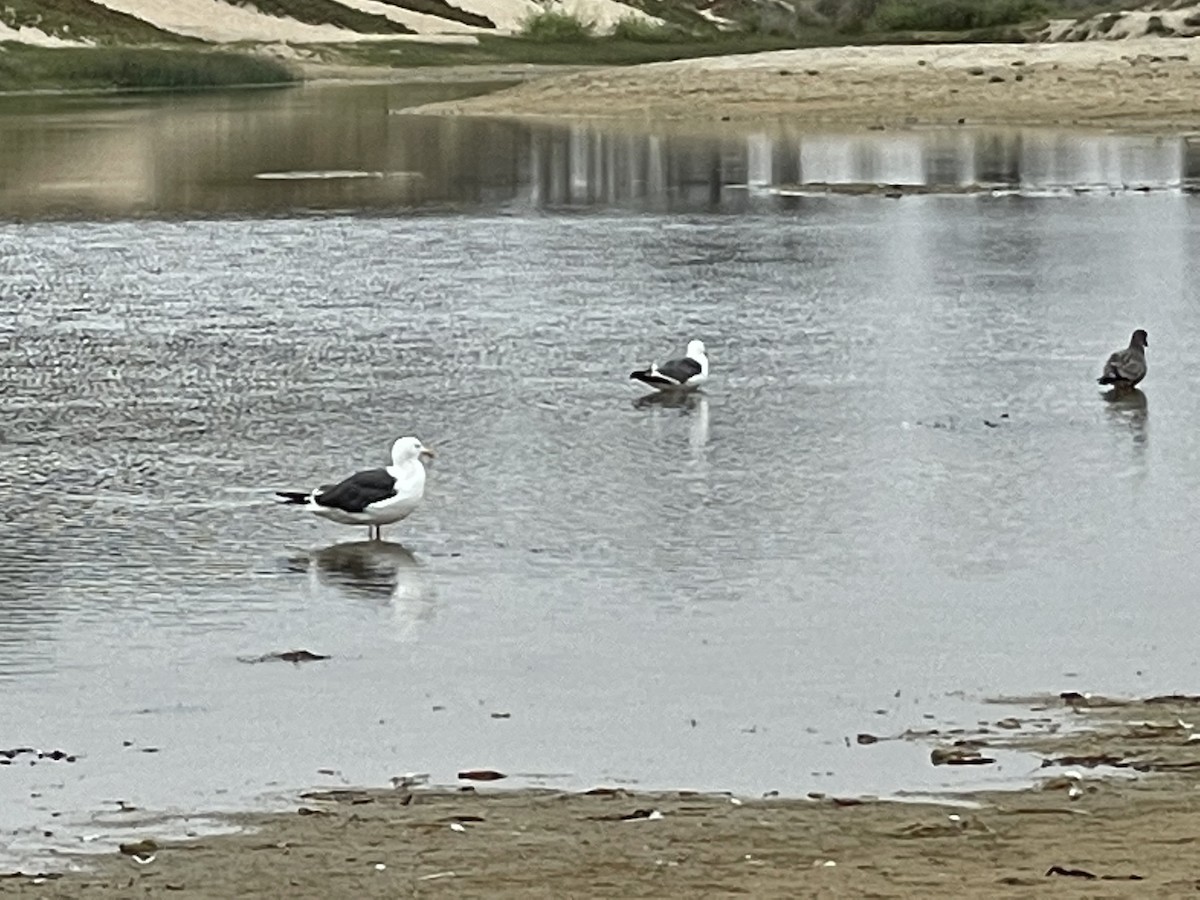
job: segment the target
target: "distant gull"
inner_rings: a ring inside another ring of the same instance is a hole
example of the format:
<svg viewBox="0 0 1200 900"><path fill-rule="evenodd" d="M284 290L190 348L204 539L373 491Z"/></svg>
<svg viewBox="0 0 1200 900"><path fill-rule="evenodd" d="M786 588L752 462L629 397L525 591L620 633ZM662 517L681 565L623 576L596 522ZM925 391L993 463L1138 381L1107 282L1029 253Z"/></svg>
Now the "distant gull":
<svg viewBox="0 0 1200 900"><path fill-rule="evenodd" d="M381 526L395 523L405 518L415 510L423 498L426 473L421 457L435 454L417 438L409 436L397 439L392 446L392 463L389 467L360 471L334 485L323 485L309 492L276 491L280 502L305 506L312 513L341 524L369 526L371 539L381 540Z"/></svg>
<svg viewBox="0 0 1200 900"><path fill-rule="evenodd" d="M673 392L694 390L709 379L709 363L703 342L699 340L691 340L687 346L686 354L683 358L670 360L660 365L654 363L647 369L632 372L629 377L659 391Z"/></svg>
<svg viewBox="0 0 1200 900"><path fill-rule="evenodd" d="M1105 365L1102 376L1097 380L1099 384L1111 385L1117 388L1133 388L1147 375L1147 366L1144 349L1148 347L1148 336L1146 330L1138 329L1132 334L1129 346L1125 349L1112 353Z"/></svg>

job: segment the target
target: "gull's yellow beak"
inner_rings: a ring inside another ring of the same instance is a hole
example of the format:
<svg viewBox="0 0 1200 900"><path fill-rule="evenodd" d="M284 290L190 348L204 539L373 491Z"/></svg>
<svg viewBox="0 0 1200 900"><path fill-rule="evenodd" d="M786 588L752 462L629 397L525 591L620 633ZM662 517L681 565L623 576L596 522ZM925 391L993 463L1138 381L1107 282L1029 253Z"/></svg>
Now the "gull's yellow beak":
<svg viewBox="0 0 1200 900"><path fill-rule="evenodd" d="M433 449L423 444L419 452L419 456L426 456L432 458L437 455Z"/></svg>

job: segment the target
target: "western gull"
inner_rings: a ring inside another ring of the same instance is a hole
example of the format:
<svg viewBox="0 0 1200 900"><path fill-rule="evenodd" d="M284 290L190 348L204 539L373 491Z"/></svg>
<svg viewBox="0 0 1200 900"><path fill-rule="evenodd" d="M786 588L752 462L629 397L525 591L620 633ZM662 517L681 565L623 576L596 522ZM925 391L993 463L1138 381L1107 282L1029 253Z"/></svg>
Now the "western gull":
<svg viewBox="0 0 1200 900"><path fill-rule="evenodd" d="M1117 388L1133 388L1147 375L1147 366L1144 349L1148 347L1148 335L1144 329L1134 330L1128 347L1112 353L1105 364L1102 376L1097 380L1099 384L1111 385Z"/></svg>
<svg viewBox="0 0 1200 900"><path fill-rule="evenodd" d="M709 374L709 363L703 342L699 340L691 340L687 346L684 358L670 360L661 365L654 363L647 369L632 372L630 378L657 390L667 392L692 391L708 380Z"/></svg>
<svg viewBox="0 0 1200 900"><path fill-rule="evenodd" d="M392 462L390 466L357 472L337 484L320 486L310 492L276 491L279 502L304 506L312 513L340 524L369 526L372 540L381 540L381 527L404 519L416 509L423 497L426 473L421 457L435 454L416 437L406 436L395 441L392 448Z"/></svg>

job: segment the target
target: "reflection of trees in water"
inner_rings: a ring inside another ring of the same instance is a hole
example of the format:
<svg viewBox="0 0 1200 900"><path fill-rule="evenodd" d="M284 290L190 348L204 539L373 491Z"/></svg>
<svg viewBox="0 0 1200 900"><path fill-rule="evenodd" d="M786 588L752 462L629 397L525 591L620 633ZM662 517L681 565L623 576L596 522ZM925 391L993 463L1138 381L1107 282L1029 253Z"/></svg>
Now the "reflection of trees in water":
<svg viewBox="0 0 1200 900"><path fill-rule="evenodd" d="M737 210L748 207L755 190L800 184L891 185L1045 187L1076 183L1122 186L1144 182L1171 183L1181 177L1179 142L1110 135L1088 137L1035 133L1019 130L945 131L916 134L806 134L785 127L742 134L615 131L605 125L540 125L531 127L529 161L519 169L527 174L529 187L521 193L535 206L612 204L640 200L665 208ZM773 196L772 203L782 206L787 200Z"/></svg>
<svg viewBox="0 0 1200 900"><path fill-rule="evenodd" d="M1182 176L1185 181L1194 184L1200 181L1200 143L1193 140L1183 141Z"/></svg>
<svg viewBox="0 0 1200 900"><path fill-rule="evenodd" d="M527 168L527 199L534 206L617 204L634 200L651 200L665 208L680 206L707 208L723 200L723 186L731 180L744 180L744 147L739 155L743 173L740 179L731 179L727 170L731 149L727 143L665 135L608 131L594 126L583 125L566 128L559 126L537 126L529 132L530 149Z"/></svg>
<svg viewBox="0 0 1200 900"><path fill-rule="evenodd" d="M786 129L762 130L746 134L694 134L618 132L594 125L560 126L545 125L531 130L530 199L534 205L557 205L611 203L634 200L652 200L666 208L720 208L733 211L750 206L751 194L762 189L803 184L969 184L974 176L973 140L956 135L838 135L804 134ZM773 197L774 205L787 205L787 198Z"/></svg>
<svg viewBox="0 0 1200 900"><path fill-rule="evenodd" d="M637 130L609 124L556 124L392 113L434 97L401 86L355 86L188 99L71 102L72 129L61 129L51 100L45 116L7 117L0 166L13 175L0 190L0 201L12 215L59 210L112 213L140 210L221 212L290 209L392 209L437 204L556 206L635 203L642 208L738 211L762 206L787 207L795 202L760 190L799 183L950 184L1094 181L1116 184L1171 180L1200 171L1200 152L1178 141L1113 135L1081 136L1014 130L949 130L915 133L818 134L783 125L740 133L732 126L684 131L668 124Z"/></svg>
<svg viewBox="0 0 1200 900"><path fill-rule="evenodd" d="M433 201L478 202L510 198L517 174L522 125L497 121L460 122L451 118L390 115L391 109L432 98L392 96L395 88L381 85L338 90L248 92L230 97L173 98L168 104L152 100L71 106L73 129L62 129L51 101L45 119L30 115L15 119L0 146L0 165L13 176L0 191L0 199L11 214L59 209L108 213L142 209L220 212L253 210L405 207ZM257 178L262 174L353 172L366 177ZM67 182L72 186L69 196L60 187Z"/></svg>
<svg viewBox="0 0 1200 900"><path fill-rule="evenodd" d="M1023 136L1021 132L989 132L981 135L975 140L971 156L974 172L974 182L981 184L1019 185L1021 180Z"/></svg>

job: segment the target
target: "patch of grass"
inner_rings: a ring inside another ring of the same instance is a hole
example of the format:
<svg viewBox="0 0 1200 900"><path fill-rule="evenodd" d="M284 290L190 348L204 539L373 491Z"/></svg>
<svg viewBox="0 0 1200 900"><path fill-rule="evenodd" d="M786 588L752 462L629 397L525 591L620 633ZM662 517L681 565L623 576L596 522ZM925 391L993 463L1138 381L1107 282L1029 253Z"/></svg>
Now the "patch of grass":
<svg viewBox="0 0 1200 900"><path fill-rule="evenodd" d="M872 18L857 18L874 11L874 0L856 0L853 10L847 5L848 17L840 21L828 20L827 24L800 24L793 33L763 31L758 22L746 22L743 30L732 32L713 29L675 29L672 39L648 41L620 27L613 36L576 41L542 41L521 36L480 35L478 44L429 44L417 42L366 42L361 44L325 45L321 51L330 62L334 56L348 63L399 68L452 65L490 65L516 63L551 65L628 65L669 60L812 47L885 44L1013 41L1022 39L1018 29L1008 25L991 25L953 32L937 29L883 31L875 27ZM965 0L973 5L1022 4L1022 9L1035 10L1040 0ZM998 18L993 14L982 22Z"/></svg>
<svg viewBox="0 0 1200 900"><path fill-rule="evenodd" d="M875 9L872 24L881 31L911 30L916 31L965 31L1015 24L1044 15L1047 7L1039 0L885 0Z"/></svg>
<svg viewBox="0 0 1200 900"><path fill-rule="evenodd" d="M570 14L553 11L543 11L527 18L523 23L519 36L527 40L541 43L576 44L591 40L595 35L595 23L582 20Z"/></svg>
<svg viewBox="0 0 1200 900"><path fill-rule="evenodd" d="M185 49L104 47L48 49L9 43L0 45L0 90L12 91L43 89L96 90L188 90L247 85L277 85L298 81L297 75L280 62L262 57L229 52Z"/></svg>
<svg viewBox="0 0 1200 900"><path fill-rule="evenodd" d="M497 26L492 20L484 16L458 8L443 0L379 0L379 1L398 8L437 16L449 20L476 27L493 29Z"/></svg>
<svg viewBox="0 0 1200 900"><path fill-rule="evenodd" d="M617 22L608 38L612 40L647 43L677 43L689 37L678 27L669 23L656 23L632 16L626 16Z"/></svg>
<svg viewBox="0 0 1200 900"><path fill-rule="evenodd" d="M628 5L645 13L677 27L684 33L694 35L711 34L716 35L720 33L715 24L700 14L692 4L682 4L673 0L622 0Z"/></svg>
<svg viewBox="0 0 1200 900"><path fill-rule="evenodd" d="M195 39L161 30L138 18L111 10L90 0L0 0L0 22L12 28L31 27L64 39L88 39L98 43L201 43Z"/></svg>
<svg viewBox="0 0 1200 900"><path fill-rule="evenodd" d="M861 34L879 4L879 0L815 0L814 11L823 17L843 34Z"/></svg>
<svg viewBox="0 0 1200 900"><path fill-rule="evenodd" d="M381 65L396 68L448 65L487 65L517 63L552 65L627 65L666 60L794 48L798 45L795 39L741 33L724 35L710 39L683 39L670 43L649 43L608 38L590 40L580 43L545 43L517 37L481 35L477 45L459 44L429 44L417 42L365 42L361 44L339 45L337 53L345 62L366 65ZM836 36L831 34L829 40L836 40Z"/></svg>
<svg viewBox="0 0 1200 900"><path fill-rule="evenodd" d="M240 0L239 5L252 7L269 15L292 18L303 23L318 25L332 25L365 34L412 34L413 30L384 16L367 13L345 6L332 0Z"/></svg>

